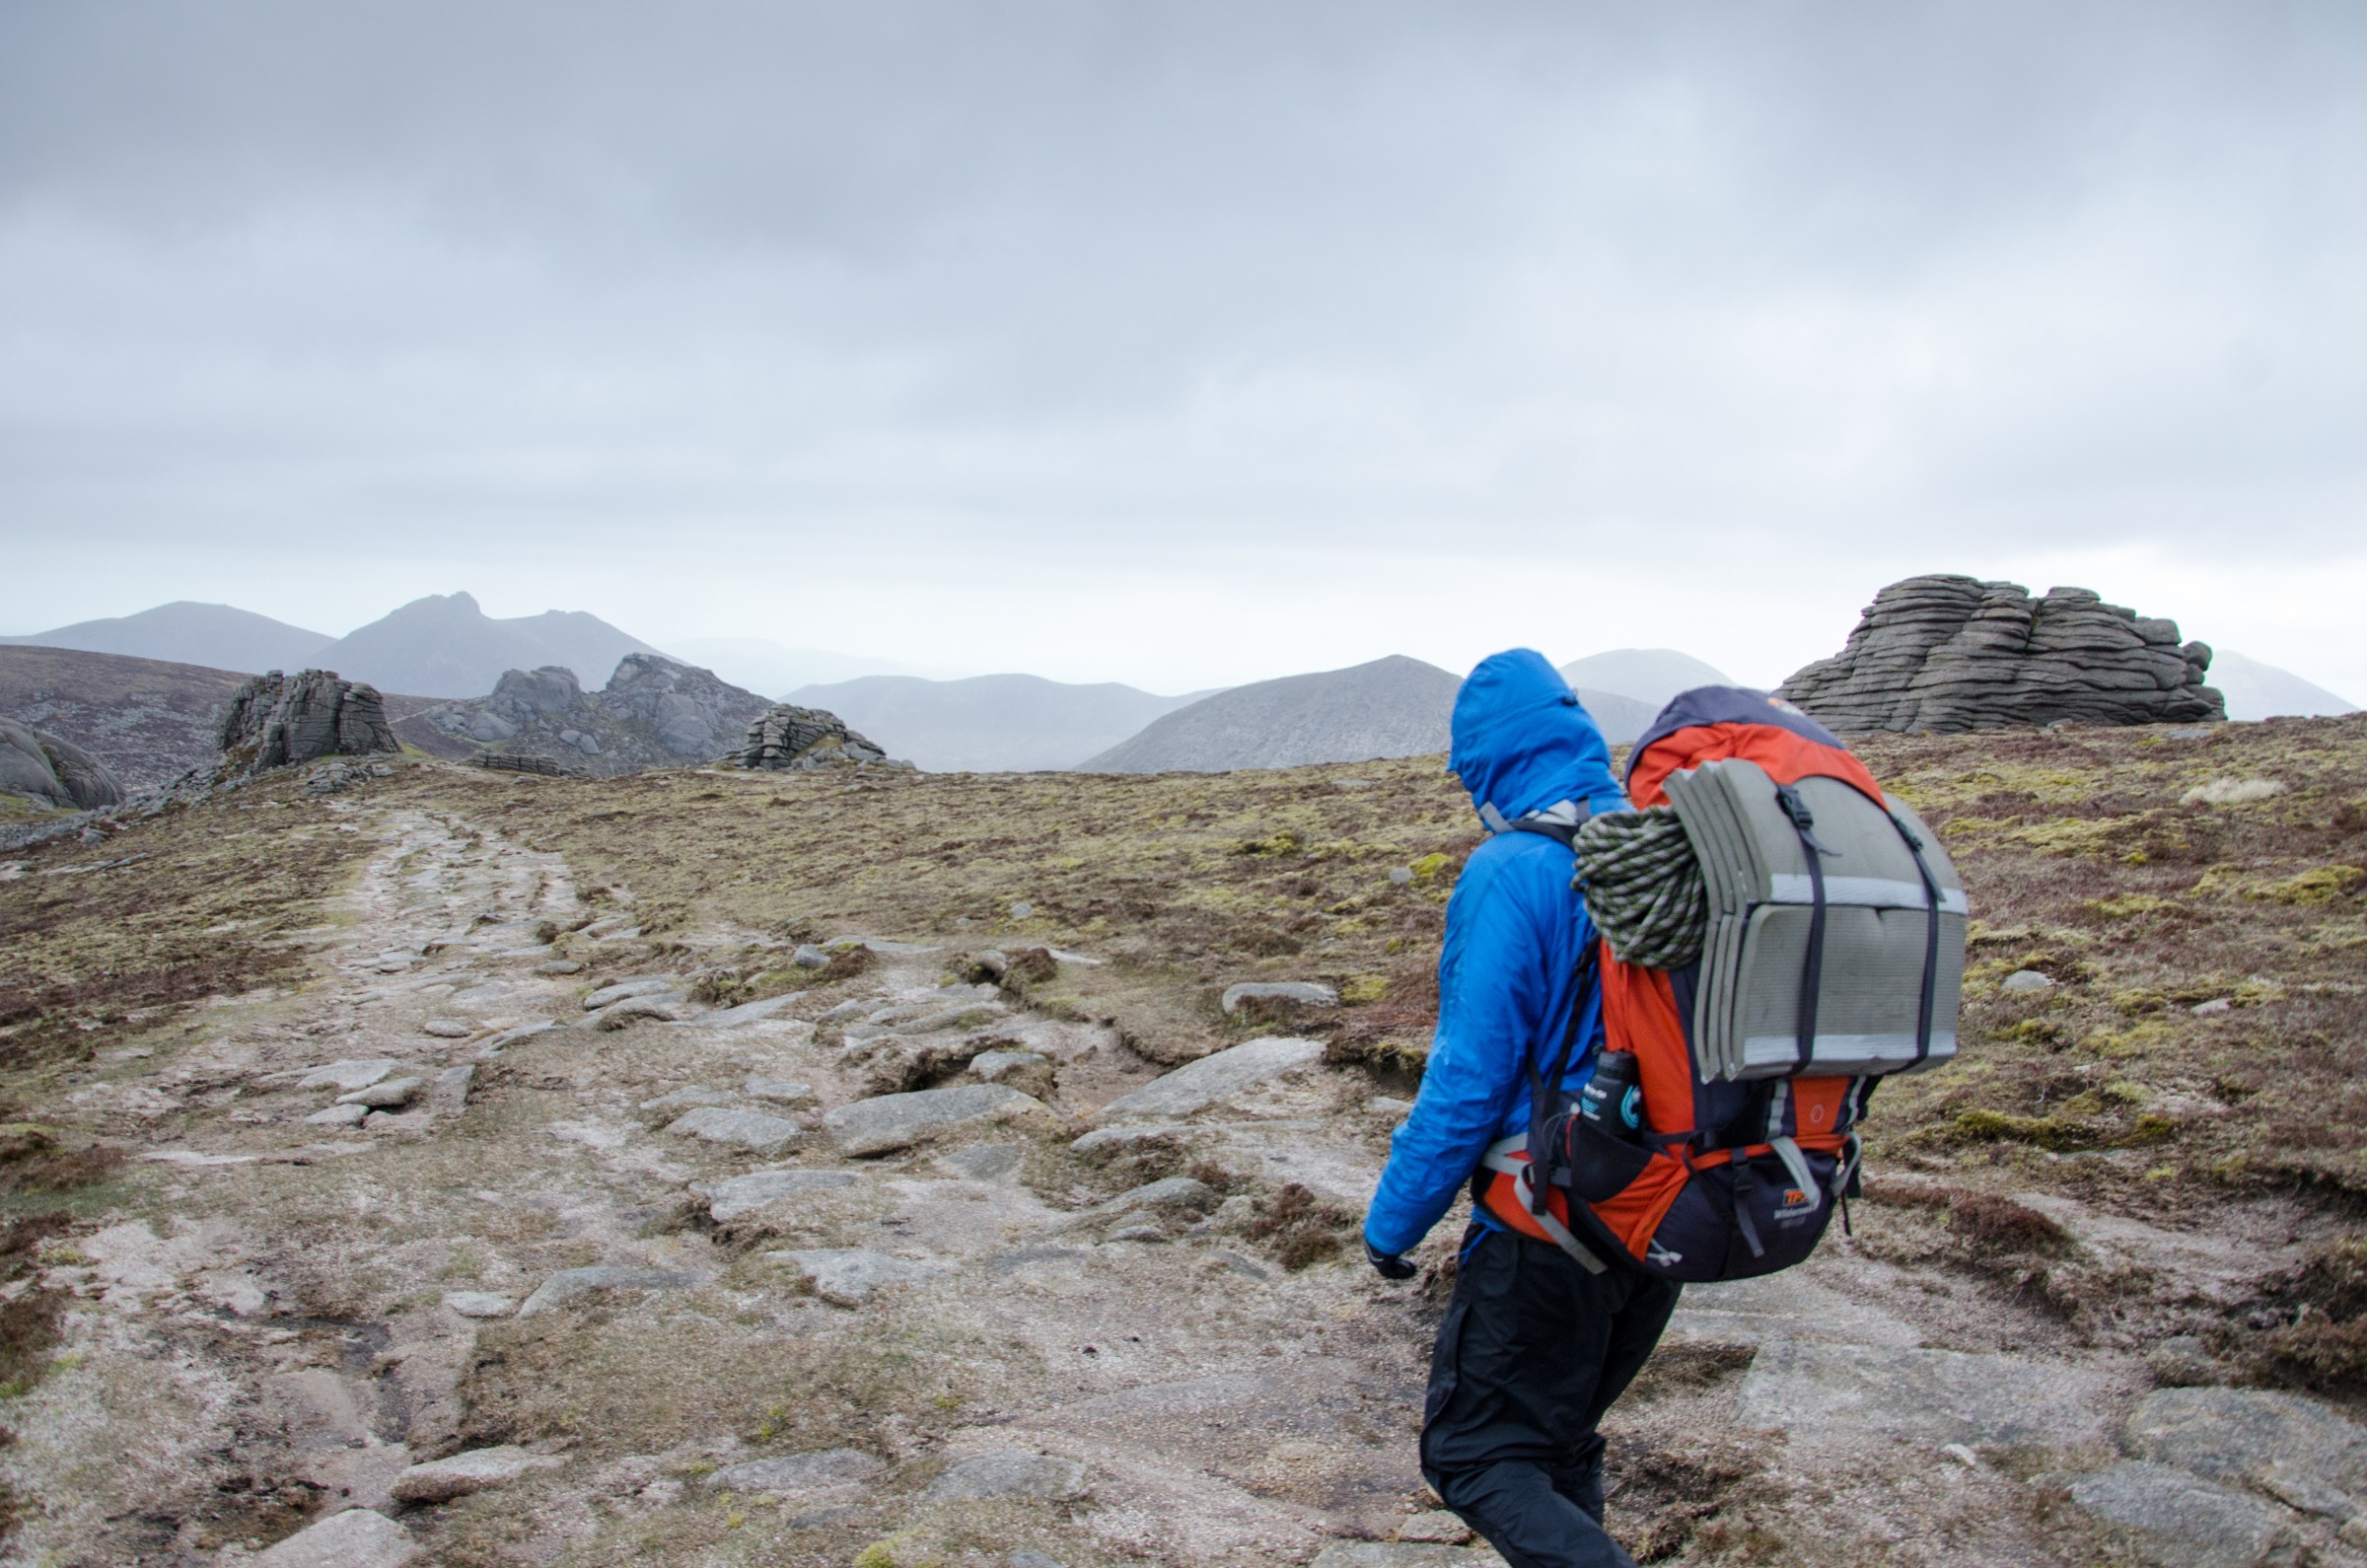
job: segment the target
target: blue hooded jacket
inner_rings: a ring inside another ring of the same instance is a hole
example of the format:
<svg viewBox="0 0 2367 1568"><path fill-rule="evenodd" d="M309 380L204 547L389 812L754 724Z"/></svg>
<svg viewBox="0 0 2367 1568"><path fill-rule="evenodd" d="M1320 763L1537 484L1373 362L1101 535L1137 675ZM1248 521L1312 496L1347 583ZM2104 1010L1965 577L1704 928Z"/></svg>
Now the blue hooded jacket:
<svg viewBox="0 0 2367 1568"><path fill-rule="evenodd" d="M1527 1130L1530 1097L1526 1063L1544 1062L1559 1045L1575 1005L1587 1010L1564 1087L1576 1090L1591 1076L1602 1033L1598 995L1576 996L1578 962L1596 935L1572 881L1576 857L1554 837L1509 829L1510 822L1573 802L1580 818L1629 809L1600 730L1543 655L1520 648L1491 656L1476 667L1459 691L1452 718L1452 767L1494 835L1471 854L1451 896L1438 973L1440 1008L1428 1063L1413 1110L1394 1136L1391 1156L1364 1223L1367 1241L1392 1256L1411 1248L1443 1217L1492 1142Z"/></svg>

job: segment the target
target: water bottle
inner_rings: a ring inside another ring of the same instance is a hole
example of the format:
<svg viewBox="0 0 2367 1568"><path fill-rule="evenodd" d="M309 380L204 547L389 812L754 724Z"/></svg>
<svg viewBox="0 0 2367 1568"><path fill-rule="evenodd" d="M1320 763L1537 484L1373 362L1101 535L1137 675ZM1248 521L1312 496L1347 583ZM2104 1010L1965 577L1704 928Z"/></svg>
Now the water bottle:
<svg viewBox="0 0 2367 1568"><path fill-rule="evenodd" d="M1641 1136L1643 1121L1639 1065L1634 1053L1607 1050L1600 1055L1595 1072L1580 1094L1580 1112L1612 1136L1632 1140Z"/></svg>

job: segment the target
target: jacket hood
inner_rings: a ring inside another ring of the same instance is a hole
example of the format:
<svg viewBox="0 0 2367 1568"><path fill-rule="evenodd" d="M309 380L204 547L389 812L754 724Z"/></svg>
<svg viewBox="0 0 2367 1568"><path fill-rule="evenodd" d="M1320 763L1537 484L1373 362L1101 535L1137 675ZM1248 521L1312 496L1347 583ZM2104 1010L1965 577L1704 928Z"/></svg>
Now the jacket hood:
<svg viewBox="0 0 2367 1568"><path fill-rule="evenodd" d="M1625 810L1628 802L1612 771L1609 745L1565 680L1542 653L1516 648L1481 660L1460 688L1453 710L1451 765L1485 821L1491 807L1506 822L1569 800L1578 803L1591 815Z"/></svg>

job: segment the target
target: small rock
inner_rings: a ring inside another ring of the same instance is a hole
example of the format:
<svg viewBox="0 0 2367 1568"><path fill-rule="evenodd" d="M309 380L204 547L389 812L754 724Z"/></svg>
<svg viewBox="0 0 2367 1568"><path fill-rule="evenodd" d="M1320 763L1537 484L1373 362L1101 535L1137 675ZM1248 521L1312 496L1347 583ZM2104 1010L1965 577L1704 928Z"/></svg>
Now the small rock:
<svg viewBox="0 0 2367 1568"><path fill-rule="evenodd" d="M421 1087L423 1080L415 1076L405 1076L381 1082L337 1097L337 1104L341 1105L357 1105L377 1109L394 1109L407 1105Z"/></svg>
<svg viewBox="0 0 2367 1568"><path fill-rule="evenodd" d="M1323 1059L1324 1046L1315 1040L1283 1035L1252 1040L1186 1064L1104 1107L1094 1119L1105 1124L1117 1121L1182 1118L1264 1081L1306 1069Z"/></svg>
<svg viewBox="0 0 2367 1568"><path fill-rule="evenodd" d="M558 1467L562 1461L554 1457L538 1455L510 1445L464 1452L441 1460L415 1464L403 1471L393 1483L392 1494L398 1501L421 1504L442 1503L507 1482L536 1469Z"/></svg>
<svg viewBox="0 0 2367 1568"><path fill-rule="evenodd" d="M821 948L812 944L802 944L795 950L791 962L795 967L812 970L826 967L831 957Z"/></svg>
<svg viewBox="0 0 2367 1568"><path fill-rule="evenodd" d="M1278 1001L1299 1005L1321 1007L1337 1007L1339 998L1335 988L1319 982L1284 981L1280 982L1240 982L1227 987L1222 996L1222 1009L1228 1015L1235 1014L1244 1002L1255 1000Z"/></svg>
<svg viewBox="0 0 2367 1568"><path fill-rule="evenodd" d="M481 1044L478 1051L479 1057L489 1057L511 1046L559 1027L554 1021L539 1021L503 1032L490 1037Z"/></svg>
<svg viewBox="0 0 2367 1568"><path fill-rule="evenodd" d="M1401 1522L1395 1532L1398 1541L1415 1543L1430 1543L1458 1546L1470 1541L1475 1532L1459 1516L1448 1510L1434 1510L1414 1515Z"/></svg>
<svg viewBox="0 0 2367 1568"><path fill-rule="evenodd" d="M422 1027L423 1033L435 1037L455 1039L465 1038L474 1033L472 1026L459 1020L447 1019L428 1020Z"/></svg>
<svg viewBox="0 0 2367 1568"><path fill-rule="evenodd" d="M851 1186L859 1179L853 1173L838 1171L785 1170L757 1172L718 1182L708 1189L710 1218L717 1224L727 1223L779 1202L817 1192Z"/></svg>
<svg viewBox="0 0 2367 1568"><path fill-rule="evenodd" d="M430 1091L429 1099L431 1107L448 1114L457 1114L465 1110L476 1069L473 1064L460 1064L439 1073Z"/></svg>
<svg viewBox="0 0 2367 1568"><path fill-rule="evenodd" d="M559 1271L544 1281L522 1306L517 1316L524 1318L554 1310L588 1294L617 1289L645 1292L690 1288L697 1282L694 1275L681 1271L612 1266L597 1266Z"/></svg>
<svg viewBox="0 0 2367 1568"><path fill-rule="evenodd" d="M1390 882L1400 887L1414 882L1415 874L1410 866L1398 866L1391 869L1388 874Z"/></svg>
<svg viewBox="0 0 2367 1568"><path fill-rule="evenodd" d="M789 1495L842 1483L867 1481L885 1472L887 1465L871 1455L850 1448L757 1460L727 1466L708 1473L702 1483L709 1488L755 1494Z"/></svg>
<svg viewBox="0 0 2367 1568"><path fill-rule="evenodd" d="M1210 1230L1221 1233L1235 1233L1245 1229L1257 1217L1255 1201L1245 1193L1224 1198L1206 1222Z"/></svg>
<svg viewBox="0 0 2367 1568"><path fill-rule="evenodd" d="M1080 1499L1087 1491L1084 1465L1074 1461L1016 1450L1002 1450L957 1461L932 1483L925 1496L930 1502L1016 1497L1059 1502Z"/></svg>
<svg viewBox="0 0 2367 1568"><path fill-rule="evenodd" d="M883 1153L905 1147L927 1133L985 1120L998 1120L1046 1109L1040 1101L1001 1084L975 1084L876 1097L837 1107L825 1113L825 1121L839 1153L855 1156Z"/></svg>
<svg viewBox="0 0 2367 1568"><path fill-rule="evenodd" d="M1942 1446L1939 1452L1968 1468L1976 1469L1980 1467L1979 1456L1972 1448L1960 1443L1951 1443Z"/></svg>
<svg viewBox="0 0 2367 1568"><path fill-rule="evenodd" d="M362 1105L341 1102L303 1117L305 1123L328 1126L356 1126L370 1114L370 1107Z"/></svg>
<svg viewBox="0 0 2367 1568"><path fill-rule="evenodd" d="M2147 1367L2159 1382L2168 1387L2191 1387L2209 1385L2221 1381L2217 1364L2199 1338L2189 1335L2176 1335L2162 1341L2145 1355Z"/></svg>
<svg viewBox="0 0 2367 1568"><path fill-rule="evenodd" d="M421 1556L405 1529L380 1513L358 1508L335 1514L311 1526L250 1559L254 1568L404 1568Z"/></svg>
<svg viewBox="0 0 2367 1568"><path fill-rule="evenodd" d="M508 1317L514 1312L516 1304L509 1296L489 1292L457 1291L444 1293L442 1305L461 1316L472 1319L494 1319Z"/></svg>
<svg viewBox="0 0 2367 1568"><path fill-rule="evenodd" d="M396 1070L399 1064L392 1059L368 1059L364 1060L339 1060L309 1071L296 1081L296 1089L314 1089L333 1086L341 1091L357 1090L379 1082Z"/></svg>
<svg viewBox="0 0 2367 1568"><path fill-rule="evenodd" d="M592 1022L598 1031L611 1032L622 1029L635 1022L645 1020L666 1023L680 1022L685 1016L680 1006L680 996L664 994L633 997L611 1004L595 1015Z"/></svg>
<svg viewBox="0 0 2367 1568"><path fill-rule="evenodd" d="M2282 1521L2274 1506L2164 1464L2132 1461L2077 1480L2070 1488L2072 1498L2084 1511L2129 1530L2141 1554L2162 1568L2259 1568L2283 1535Z"/></svg>
<svg viewBox="0 0 2367 1568"><path fill-rule="evenodd" d="M1394 1121L1401 1121L1413 1108L1412 1103L1397 1097L1376 1095L1368 1099L1364 1107L1367 1112Z"/></svg>
<svg viewBox="0 0 2367 1568"><path fill-rule="evenodd" d="M2191 1015L2199 1017L2212 1017L2228 1014L2232 1009L2232 998L2213 998L2190 1007Z"/></svg>
<svg viewBox="0 0 2367 1568"><path fill-rule="evenodd" d="M816 1097L811 1084L777 1079L752 1074L746 1081L745 1091L750 1097L789 1105L810 1104Z"/></svg>
<svg viewBox="0 0 2367 1568"><path fill-rule="evenodd" d="M678 976L664 975L635 977L598 988L585 997L582 1005L585 1012L595 1012L626 999L663 993L679 992L683 984Z"/></svg>
<svg viewBox="0 0 2367 1568"><path fill-rule="evenodd" d="M769 1260L789 1263L804 1276L816 1296L832 1305L851 1308L867 1303L880 1288L921 1282L951 1271L948 1264L907 1260L871 1250L844 1248L840 1249L795 1249L762 1253Z"/></svg>
<svg viewBox="0 0 2367 1568"><path fill-rule="evenodd" d="M1036 911L1034 904L1023 901L1012 904L1010 908L1010 918L1022 921L1032 918Z"/></svg>
<svg viewBox="0 0 2367 1568"><path fill-rule="evenodd" d="M1159 1243L1167 1239L1166 1233L1158 1224L1140 1223L1123 1226L1112 1233L1109 1239L1112 1242Z"/></svg>
<svg viewBox="0 0 2367 1568"><path fill-rule="evenodd" d="M2050 977L2037 970L2024 968L2011 972L2000 984L2001 990L2012 993L2038 993L2052 989L2055 983Z"/></svg>
<svg viewBox="0 0 2367 1568"><path fill-rule="evenodd" d="M982 1052L971 1060L968 1071L983 1082L997 1082L1015 1070L1048 1064L1048 1058L1036 1051L995 1049Z"/></svg>
<svg viewBox="0 0 2367 1568"><path fill-rule="evenodd" d="M581 962L572 960L555 960L537 964L535 972L541 975L554 976L571 975L582 971L584 965Z"/></svg>
<svg viewBox="0 0 2367 1568"><path fill-rule="evenodd" d="M668 1133L697 1137L708 1142L742 1147L760 1154L772 1154L794 1142L804 1131L797 1123L765 1113L703 1105L676 1119L665 1129Z"/></svg>
<svg viewBox="0 0 2367 1568"><path fill-rule="evenodd" d="M640 1103L639 1108L645 1111L680 1111L693 1107L729 1105L734 1097L709 1086L695 1084Z"/></svg>

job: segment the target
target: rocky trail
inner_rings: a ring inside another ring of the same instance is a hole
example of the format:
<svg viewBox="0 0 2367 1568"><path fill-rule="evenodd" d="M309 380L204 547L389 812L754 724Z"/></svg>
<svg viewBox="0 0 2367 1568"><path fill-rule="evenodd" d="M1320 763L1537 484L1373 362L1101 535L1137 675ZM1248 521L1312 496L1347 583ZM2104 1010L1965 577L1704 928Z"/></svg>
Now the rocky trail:
<svg viewBox="0 0 2367 1568"><path fill-rule="evenodd" d="M1433 1236L1417 1285L1384 1285L1341 1250L1406 1105L1310 1039L1267 1034L1170 1069L1142 1058L1111 1024L1035 1007L946 945L866 931L803 948L816 984L737 1007L702 996L700 954L776 939L695 924L645 936L630 889L581 882L565 860L465 815L358 792L314 806L370 846L356 881L277 938L305 957L289 981L213 1000L169 1040L104 1052L44 1112L135 1152L116 1208L45 1238L28 1284L68 1298L48 1375L8 1401L0 1467L19 1514L8 1560L29 1563L790 1563L1480 1565L1498 1560L1424 1495L1413 1457L1428 1337L1449 1284L1456 1221ZM2086 1270L2119 1281L2110 1312L2084 1317L2013 1278L1951 1267L1914 1244L1920 1176L1889 1172L1810 1265L1770 1280L1688 1290L1668 1344L1613 1420L1613 1524L1647 1561L2367 1563L2367 1430L2301 1395L2183 1384L2200 1352L2163 1327L2298 1260L2303 1216L2276 1200L2247 1200L2174 1231L2052 1193L2028 1197Z"/></svg>

